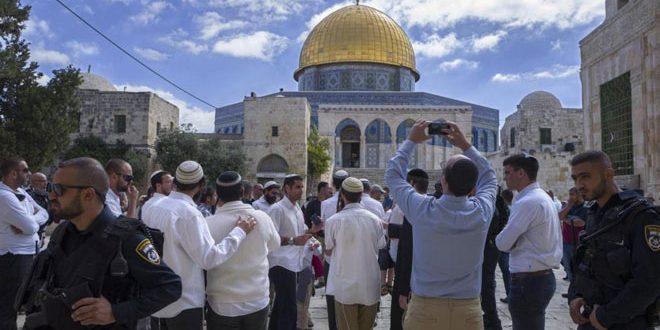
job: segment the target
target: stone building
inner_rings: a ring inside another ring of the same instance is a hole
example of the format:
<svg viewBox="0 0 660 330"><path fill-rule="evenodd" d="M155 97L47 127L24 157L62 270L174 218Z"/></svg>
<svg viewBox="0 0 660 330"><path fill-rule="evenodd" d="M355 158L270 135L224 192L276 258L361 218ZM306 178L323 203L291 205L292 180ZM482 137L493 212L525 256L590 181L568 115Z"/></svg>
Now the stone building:
<svg viewBox="0 0 660 330"><path fill-rule="evenodd" d="M100 137L108 144L115 144L117 140L122 140L127 144L138 150L153 155L158 132L162 129L171 129L179 127L179 108L151 92L130 92L118 91L109 81L102 77L91 73L82 73L83 81L77 92L81 107L79 132L74 134L74 138L79 135L94 135Z"/></svg>
<svg viewBox="0 0 660 330"><path fill-rule="evenodd" d="M583 113L581 108L563 108L559 99L549 92L543 91L536 91L525 96L517 107L517 111L507 117L501 132L501 150L507 153L527 152L531 153L540 152L549 152L553 153L567 151L582 150L583 130Z"/></svg>
<svg viewBox="0 0 660 330"><path fill-rule="evenodd" d="M603 23L580 41L581 61L582 99L584 109L585 141L585 149L601 149L610 156L616 168L617 180L625 187L643 189L647 195L653 196L656 200L660 199L660 8L660 2L656 0L605 0L606 17Z"/></svg>
<svg viewBox="0 0 660 330"><path fill-rule="evenodd" d="M549 92L543 91L535 91L525 96L517 107L517 111L507 117L501 131L501 147L498 153L492 153L487 156L495 170L499 182L504 186L502 161L509 155L524 152L534 156L539 162L540 167L537 180L543 189L552 190L560 200L566 200L568 196L568 190L574 185L570 175L570 167L569 162L572 157L583 150L583 113L581 108L563 108L559 99Z"/></svg>
<svg viewBox="0 0 660 330"><path fill-rule="evenodd" d="M420 79L411 42L401 27L384 13L365 5L349 5L334 12L320 22L310 33L301 50L299 64L293 75L298 84L298 91L284 91L260 97L253 94L242 102L216 109L215 130L218 134L243 134L248 160L255 164L247 175L250 179L265 180L283 172L269 170L287 168L306 176L306 166L299 167L292 165L306 158L306 148L297 148L306 144L309 127L304 130L296 125L303 125L303 119L297 117L305 107L309 113L309 126L318 128L319 134L328 138L331 144L332 171L342 168L353 174L382 184L385 164L405 138L415 120L422 117L431 120L443 119L456 121L481 151L495 151L497 147L499 116L498 110L429 93L415 91L415 83ZM411 165L438 171L443 161L455 152L444 138L436 137L417 150ZM264 142L272 147L257 149L249 146ZM276 151L272 145L275 141L288 146ZM256 136L253 130L260 130L260 134L271 134L271 137ZM274 160L279 166L267 165ZM296 105L285 106L289 101Z"/></svg>

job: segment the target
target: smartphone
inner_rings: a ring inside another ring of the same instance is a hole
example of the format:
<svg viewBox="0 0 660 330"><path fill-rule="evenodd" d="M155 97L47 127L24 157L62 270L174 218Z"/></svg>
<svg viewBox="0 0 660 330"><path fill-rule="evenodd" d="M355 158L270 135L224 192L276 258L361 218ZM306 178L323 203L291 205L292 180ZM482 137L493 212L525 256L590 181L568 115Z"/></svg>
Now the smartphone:
<svg viewBox="0 0 660 330"><path fill-rule="evenodd" d="M316 214L312 214L311 218L311 222L316 225L320 224L321 222L321 218Z"/></svg>
<svg viewBox="0 0 660 330"><path fill-rule="evenodd" d="M440 121L431 123L428 127L428 134L431 135L447 135L446 133L441 130L446 129L450 129L449 125L446 121L442 120Z"/></svg>

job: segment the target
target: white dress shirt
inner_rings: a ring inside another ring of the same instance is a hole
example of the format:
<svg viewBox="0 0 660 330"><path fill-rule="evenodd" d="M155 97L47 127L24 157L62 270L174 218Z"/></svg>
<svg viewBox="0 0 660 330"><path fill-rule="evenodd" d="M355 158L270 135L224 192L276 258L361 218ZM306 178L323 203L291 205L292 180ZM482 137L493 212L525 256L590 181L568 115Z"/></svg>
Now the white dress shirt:
<svg viewBox="0 0 660 330"><path fill-rule="evenodd" d="M398 205L395 205L390 211L388 222L389 224L393 224L402 225L404 220L404 213ZM398 246L399 238L390 238L390 246L389 253L392 259L392 260L396 261L398 250Z"/></svg>
<svg viewBox="0 0 660 330"><path fill-rule="evenodd" d="M157 204L160 200L161 200L168 196L158 193L154 193L152 197L148 200L144 204L141 209L141 216L144 220L145 215L148 214L149 210L152 206Z"/></svg>
<svg viewBox="0 0 660 330"><path fill-rule="evenodd" d="M304 234L307 229L302 212L299 206L291 202L288 197L284 197L282 200L272 206L270 210L269 215L279 235L283 237L296 237ZM290 271L297 272L303 270L304 246L286 245L270 253L268 257L271 269L276 266L280 266Z"/></svg>
<svg viewBox="0 0 660 330"><path fill-rule="evenodd" d="M260 210L268 214L273 204L272 205L270 204L266 201L264 196L261 197L252 203L253 208L257 210Z"/></svg>
<svg viewBox="0 0 660 330"><path fill-rule="evenodd" d="M109 188L106 194L105 203L105 204L112 213L117 217L123 214L120 203L120 199L119 196L114 193L113 190Z"/></svg>
<svg viewBox="0 0 660 330"><path fill-rule="evenodd" d="M46 223L48 219L48 212L36 203L28 193L20 187L14 190L2 182L0 182L0 255L4 255L8 253L24 255L32 255L37 253L39 237L37 233L40 226ZM14 233L12 226L20 230L21 234ZM24 196L23 200L18 200L20 195Z"/></svg>
<svg viewBox="0 0 660 330"><path fill-rule="evenodd" d="M238 250L231 259L221 265L207 271L207 285L206 290L208 302L211 308L216 314L229 317L241 316L256 312L266 307L269 302L268 253L280 248L280 237L270 217L262 211L256 210L251 206L240 201L227 202L221 207L217 209L215 215L206 218L209 230L214 239L219 240L226 236L234 227L239 216L243 218L250 216L256 218L257 224L253 230L242 243Z"/></svg>
<svg viewBox="0 0 660 330"><path fill-rule="evenodd" d="M385 239L382 227L381 220L358 203L347 204L344 209L328 219L325 226L325 239L326 249L331 249L334 260L327 279L327 295L335 295L335 300L343 304L351 304L372 305L377 303L380 298L380 271L378 263L378 249L385 247Z"/></svg>
<svg viewBox="0 0 660 330"><path fill-rule="evenodd" d="M558 269L562 256L562 241L559 217L553 202L546 192L541 189L538 183L532 183L518 193L513 202L509 219L506 226L496 238L496 245L500 251L509 252L509 269L511 273L526 272L532 272L554 268Z"/></svg>
<svg viewBox="0 0 660 330"><path fill-rule="evenodd" d="M173 192L167 197L162 199L150 208L143 220L148 226L161 230L164 234L163 261L177 274L181 277L182 287L182 295L177 301L156 312L154 316L162 318L170 318L176 316L184 310L204 307L205 294L203 269L211 269L227 261L237 250L240 243L246 236L244 231L238 227L230 231L228 236L216 245L215 241L209 231L206 221L190 196L179 192Z"/></svg>

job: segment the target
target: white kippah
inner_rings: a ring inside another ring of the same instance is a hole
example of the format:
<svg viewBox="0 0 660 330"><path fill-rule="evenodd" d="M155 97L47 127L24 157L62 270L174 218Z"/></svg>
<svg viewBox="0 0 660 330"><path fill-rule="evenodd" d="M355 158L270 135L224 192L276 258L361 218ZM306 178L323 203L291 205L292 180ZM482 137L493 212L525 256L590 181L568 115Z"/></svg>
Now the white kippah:
<svg viewBox="0 0 660 330"><path fill-rule="evenodd" d="M277 187L281 187L280 186L277 182L273 181L269 181L265 183L263 187L265 188L263 189L267 189L273 186Z"/></svg>
<svg viewBox="0 0 660 330"><path fill-rule="evenodd" d="M346 179L345 179L342 184L342 189L348 192L357 193L363 192L363 186L362 182L358 179L354 177L350 177Z"/></svg>
<svg viewBox="0 0 660 330"><path fill-rule="evenodd" d="M166 172L162 170L158 170L156 171L155 171L150 175L149 180L152 180L154 177L155 176L159 174L159 173Z"/></svg>
<svg viewBox="0 0 660 330"><path fill-rule="evenodd" d="M333 176L335 178L340 179L349 177L349 173L347 171L343 170L339 170L335 172Z"/></svg>
<svg viewBox="0 0 660 330"><path fill-rule="evenodd" d="M175 176L177 182L184 184L194 184L199 182L204 176L203 170L200 164L194 161L189 160L181 163L178 167L176 171Z"/></svg>

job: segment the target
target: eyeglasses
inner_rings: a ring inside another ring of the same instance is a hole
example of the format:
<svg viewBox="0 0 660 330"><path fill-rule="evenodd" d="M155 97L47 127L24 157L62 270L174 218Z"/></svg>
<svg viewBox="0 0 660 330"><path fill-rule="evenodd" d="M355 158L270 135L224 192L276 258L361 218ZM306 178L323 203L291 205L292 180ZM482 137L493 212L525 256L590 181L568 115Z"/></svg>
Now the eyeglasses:
<svg viewBox="0 0 660 330"><path fill-rule="evenodd" d="M124 181L129 182L133 181L134 180L134 176L132 175L128 175L119 173L115 173L118 175L123 178Z"/></svg>
<svg viewBox="0 0 660 330"><path fill-rule="evenodd" d="M56 196L61 196L65 193L67 189L78 189L92 188L94 187L90 186L68 185L56 183L54 183L48 186L48 192L53 192Z"/></svg>

